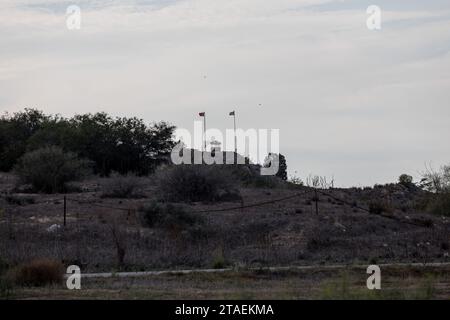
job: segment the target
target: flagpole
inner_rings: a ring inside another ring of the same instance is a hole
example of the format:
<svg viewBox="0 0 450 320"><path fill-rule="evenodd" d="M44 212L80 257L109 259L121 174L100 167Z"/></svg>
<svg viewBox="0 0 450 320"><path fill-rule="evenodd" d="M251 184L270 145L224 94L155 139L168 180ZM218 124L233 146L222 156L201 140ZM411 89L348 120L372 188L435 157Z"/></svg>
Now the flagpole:
<svg viewBox="0 0 450 320"><path fill-rule="evenodd" d="M203 124L203 128L204 144L204 152L206 152L206 112L203 117L204 122Z"/></svg>
<svg viewBox="0 0 450 320"><path fill-rule="evenodd" d="M235 151L236 156L237 154L237 142L236 127L236 114L235 110L233 114L234 122L234 139Z"/></svg>

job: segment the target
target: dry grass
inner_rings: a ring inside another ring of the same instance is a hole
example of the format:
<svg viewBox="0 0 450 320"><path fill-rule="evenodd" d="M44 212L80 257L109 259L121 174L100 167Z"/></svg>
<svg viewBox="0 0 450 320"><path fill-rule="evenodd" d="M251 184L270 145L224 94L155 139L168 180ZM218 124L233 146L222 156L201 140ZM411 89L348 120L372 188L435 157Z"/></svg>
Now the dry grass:
<svg viewBox="0 0 450 320"><path fill-rule="evenodd" d="M143 198L143 191L144 179L131 174L125 175L121 175L117 173L113 173L110 178L102 180L102 197L107 198Z"/></svg>
<svg viewBox="0 0 450 320"><path fill-rule="evenodd" d="M63 278L63 269L62 264L56 261L48 259L37 259L31 261L28 263L20 265L15 268L11 270L10 275L14 280L15 284L22 286L37 286L37 287L61 283Z"/></svg>
<svg viewBox="0 0 450 320"><path fill-rule="evenodd" d="M365 268L347 267L334 270L318 267L310 270L291 270L272 272L267 270L253 271L248 270L232 271L224 273L204 273L178 274L129 278L86 279L82 281L82 289L72 291L62 288L26 288L17 293L17 298L38 299L217 299L355 299L449 299L450 280L448 267L386 267L382 268L382 290L368 290L366 286L367 275Z"/></svg>

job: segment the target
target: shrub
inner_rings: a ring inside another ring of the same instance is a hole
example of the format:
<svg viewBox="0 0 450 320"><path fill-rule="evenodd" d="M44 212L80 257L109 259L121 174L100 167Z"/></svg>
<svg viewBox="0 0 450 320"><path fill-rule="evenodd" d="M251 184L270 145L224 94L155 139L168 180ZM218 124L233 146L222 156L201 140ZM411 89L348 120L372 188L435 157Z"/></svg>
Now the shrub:
<svg viewBox="0 0 450 320"><path fill-rule="evenodd" d="M212 265L213 269L224 269L226 266L226 261L224 256L223 249L224 248L220 247L213 252L213 256Z"/></svg>
<svg viewBox="0 0 450 320"><path fill-rule="evenodd" d="M9 204L21 206L29 204L33 204L35 203L35 199L30 197L25 197L12 195L9 195L5 196L5 199Z"/></svg>
<svg viewBox="0 0 450 320"><path fill-rule="evenodd" d="M375 214L379 215L383 213L390 213L392 212L392 208L391 207L387 202L383 201L373 201L369 203L369 211L371 214Z"/></svg>
<svg viewBox="0 0 450 320"><path fill-rule="evenodd" d="M5 273L8 269L9 268L9 264L0 257L0 276Z"/></svg>
<svg viewBox="0 0 450 320"><path fill-rule="evenodd" d="M25 154L19 161L15 168L17 174L23 183L28 183L32 185L35 191L48 193L63 192L67 190L67 182L79 180L89 172L89 167L90 163L86 160L79 159L74 153L69 152L65 152L59 147L49 146Z"/></svg>
<svg viewBox="0 0 450 320"><path fill-rule="evenodd" d="M291 176L288 181L292 184L296 186L304 186L304 183L301 178L294 174L294 175Z"/></svg>
<svg viewBox="0 0 450 320"><path fill-rule="evenodd" d="M1 275L0 276L0 299L7 299L11 298L14 292L14 287L12 281L8 277Z"/></svg>
<svg viewBox="0 0 450 320"><path fill-rule="evenodd" d="M110 178L105 179L102 185L102 197L111 198L139 198L143 197L143 183L142 178L130 174L126 175L121 175L117 173L113 173Z"/></svg>
<svg viewBox="0 0 450 320"><path fill-rule="evenodd" d="M239 194L235 187L235 182L228 171L223 166L207 165L175 165L177 166L166 167L159 170L156 174L156 182L162 199L168 201L221 201L224 199L229 200L226 195Z"/></svg>
<svg viewBox="0 0 450 320"><path fill-rule="evenodd" d="M201 216L187 212L183 206L169 203L167 204L156 202L152 202L152 203L140 209L141 213L141 221L145 227L156 227L170 229L183 229L203 223L203 220Z"/></svg>
<svg viewBox="0 0 450 320"><path fill-rule="evenodd" d="M283 187L285 182L278 177L276 176L266 176L260 175L262 176L257 176L253 178L251 185L257 188L269 188L273 189Z"/></svg>
<svg viewBox="0 0 450 320"><path fill-rule="evenodd" d="M423 175L421 183L422 187L426 190L437 193L450 192L450 165L446 165L441 167L439 171L437 171L431 168L427 168L427 171Z"/></svg>
<svg viewBox="0 0 450 320"><path fill-rule="evenodd" d="M63 271L62 264L56 261L47 259L37 259L25 264L18 266L13 272L13 277L16 284L23 286L43 286L51 284L57 284L62 282L63 278Z"/></svg>
<svg viewBox="0 0 450 320"><path fill-rule="evenodd" d="M400 175L398 180L400 184L407 187L411 185L413 182L413 177L409 175L405 174L401 174L403 175Z"/></svg>
<svg viewBox="0 0 450 320"><path fill-rule="evenodd" d="M14 288L12 283L11 278L6 275L7 272L9 267L9 264L0 257L0 299L7 299L11 297L13 293Z"/></svg>
<svg viewBox="0 0 450 320"><path fill-rule="evenodd" d="M450 193L444 193L436 195L432 198L434 199L430 201L427 208L428 211L433 214L446 216L450 216Z"/></svg>

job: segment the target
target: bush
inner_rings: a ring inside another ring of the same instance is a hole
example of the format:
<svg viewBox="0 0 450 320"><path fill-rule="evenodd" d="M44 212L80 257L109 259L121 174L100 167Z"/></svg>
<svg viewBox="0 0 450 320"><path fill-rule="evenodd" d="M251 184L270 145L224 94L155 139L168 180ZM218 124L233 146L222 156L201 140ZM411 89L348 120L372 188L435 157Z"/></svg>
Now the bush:
<svg viewBox="0 0 450 320"><path fill-rule="evenodd" d="M175 165L177 166L166 167L160 170L156 174L156 181L160 195L163 200L176 202L179 201L217 201L230 200L229 195L235 195L231 198L241 198L236 188L236 183L229 172L224 166L217 165Z"/></svg>
<svg viewBox="0 0 450 320"><path fill-rule="evenodd" d="M223 249L222 247L218 247L213 253L213 258L212 265L213 269L223 269L225 268L227 263L224 256Z"/></svg>
<svg viewBox="0 0 450 320"><path fill-rule="evenodd" d="M5 273L8 269L9 268L9 264L0 257L0 276Z"/></svg>
<svg viewBox="0 0 450 320"><path fill-rule="evenodd" d="M14 292L14 287L12 282L8 277L0 275L0 299L8 299L12 297Z"/></svg>
<svg viewBox="0 0 450 320"><path fill-rule="evenodd" d="M279 178L280 177L274 176L264 176L263 175L255 177L250 185L253 186L257 188L269 188L273 189L278 188L285 186L284 181Z"/></svg>
<svg viewBox="0 0 450 320"><path fill-rule="evenodd" d="M102 184L102 197L111 198L139 198L143 197L143 183L142 178L130 174L126 175L121 175L117 173L113 173L110 178L104 180Z"/></svg>
<svg viewBox="0 0 450 320"><path fill-rule="evenodd" d="M390 213L392 212L392 208L391 207L387 202L383 201L373 201L369 203L369 211L371 214L375 214L379 215L383 213Z"/></svg>
<svg viewBox="0 0 450 320"><path fill-rule="evenodd" d="M423 175L421 183L422 187L426 190L432 192L439 193L450 192L450 165L446 165L441 167L439 171L437 171L431 168L427 168L427 171Z"/></svg>
<svg viewBox="0 0 450 320"><path fill-rule="evenodd" d="M403 175L400 175L398 180L401 185L408 187L413 184L413 178L412 176L405 174L401 174Z"/></svg>
<svg viewBox="0 0 450 320"><path fill-rule="evenodd" d="M53 193L67 191L67 182L79 180L89 172L90 162L78 158L74 153L68 152L64 152L61 148L52 146L42 148L25 154L19 161L15 168L17 174L22 182L31 184L34 190L38 192Z"/></svg>
<svg viewBox="0 0 450 320"><path fill-rule="evenodd" d="M427 208L428 211L433 214L446 216L450 216L450 193L444 193L436 195L432 198L434 199L430 201Z"/></svg>
<svg viewBox="0 0 450 320"><path fill-rule="evenodd" d="M10 278L10 277L5 276L9 268L9 264L0 257L0 299L7 299L11 297L14 289L13 284Z"/></svg>
<svg viewBox="0 0 450 320"><path fill-rule="evenodd" d="M63 279L63 269L62 264L56 261L47 259L38 259L32 261L29 263L18 266L13 272L14 282L19 285L24 286L42 286L61 283Z"/></svg>
<svg viewBox="0 0 450 320"><path fill-rule="evenodd" d="M141 221L145 227L154 227L170 229L181 229L191 227L203 223L202 217L191 213L187 212L183 206L179 205L159 203L160 202L153 202L150 204L140 209L141 213Z"/></svg>
<svg viewBox="0 0 450 320"><path fill-rule="evenodd" d="M6 199L7 203L14 205L21 206L35 203L35 199L34 198L26 197L12 195L9 195L5 196L5 201Z"/></svg>

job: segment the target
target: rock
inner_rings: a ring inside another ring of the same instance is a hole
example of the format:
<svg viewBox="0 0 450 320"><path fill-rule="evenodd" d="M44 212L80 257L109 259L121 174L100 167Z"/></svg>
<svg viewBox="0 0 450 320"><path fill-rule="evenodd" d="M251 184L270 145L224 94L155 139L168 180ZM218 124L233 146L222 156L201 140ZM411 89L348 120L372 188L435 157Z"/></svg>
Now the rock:
<svg viewBox="0 0 450 320"><path fill-rule="evenodd" d="M346 227L340 223L339 222L335 222L334 225L336 227L342 229L343 233L344 232L346 231Z"/></svg>
<svg viewBox="0 0 450 320"><path fill-rule="evenodd" d="M53 233L54 233L60 230L61 228L62 227L58 224L54 224L52 225L46 229L48 231L46 232Z"/></svg>

